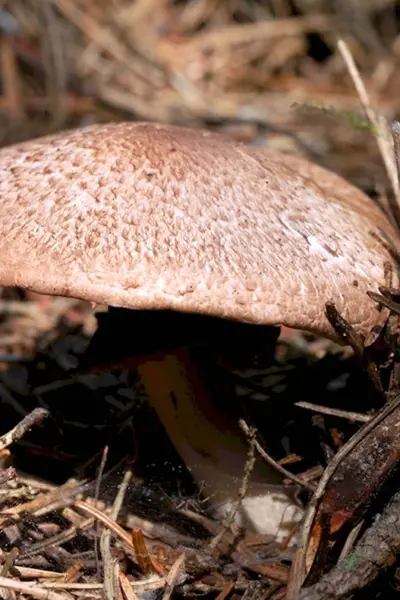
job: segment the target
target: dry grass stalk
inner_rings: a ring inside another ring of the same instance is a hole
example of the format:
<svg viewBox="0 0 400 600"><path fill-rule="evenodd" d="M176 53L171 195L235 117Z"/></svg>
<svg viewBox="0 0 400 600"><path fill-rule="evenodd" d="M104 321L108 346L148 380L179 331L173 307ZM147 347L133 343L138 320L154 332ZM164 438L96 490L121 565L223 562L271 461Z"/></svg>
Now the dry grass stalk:
<svg viewBox="0 0 400 600"><path fill-rule="evenodd" d="M1 451L22 438L30 429L36 425L38 425L49 415L48 411L42 408L36 408L29 414L9 432L0 437L0 451Z"/></svg>
<svg viewBox="0 0 400 600"><path fill-rule="evenodd" d="M172 566L166 578L166 584L161 600L170 600L171 596L173 592L181 570L184 564L185 558L185 553L182 553L176 560Z"/></svg>
<svg viewBox="0 0 400 600"><path fill-rule="evenodd" d="M237 512L240 510L241 504L246 495L255 463L255 454L256 430L248 428L246 433L249 444L248 456L245 464L243 477L236 502L228 515L223 521L221 526L221 530L211 541L209 545L209 550L214 551L227 531L228 532L234 523Z"/></svg>
<svg viewBox="0 0 400 600"><path fill-rule="evenodd" d="M279 473L294 483L311 491L315 491L315 486L305 481L301 478L292 473L283 467L283 466L267 453L255 437L254 440L254 444L255 448L262 458ZM239 426L246 435L250 435L249 434L251 430L245 421L242 418L239 422ZM255 431L254 435L256 436L257 432Z"/></svg>
<svg viewBox="0 0 400 600"><path fill-rule="evenodd" d="M392 149L387 141L387 136L384 131L385 125L384 121L379 118L371 103L368 92L363 82L352 55L347 45L341 38L338 42L338 48L345 63L350 76L356 89L361 105L370 124L375 135L380 154L395 198L397 198L399 193L399 182Z"/></svg>
<svg viewBox="0 0 400 600"><path fill-rule="evenodd" d="M8 590L12 590L28 596L31 596L40 600L66 600L65 594L60 594L44 588L38 585L34 585L13 579L8 578L4 577L0 577L0 588Z"/></svg>
<svg viewBox="0 0 400 600"><path fill-rule="evenodd" d="M119 592L119 586L120 576L116 574L115 569L117 563L116 559L112 557L111 548L111 533L108 528L103 530L100 539L100 548L103 560L104 582L104 593L107 600L112 600L118 596ZM125 473L112 507L110 515L110 518L117 521L129 483L132 477L132 472L128 470Z"/></svg>
<svg viewBox="0 0 400 600"><path fill-rule="evenodd" d="M133 590L129 580L125 574L121 571L119 574L119 583L126 600L139 600L139 598Z"/></svg>

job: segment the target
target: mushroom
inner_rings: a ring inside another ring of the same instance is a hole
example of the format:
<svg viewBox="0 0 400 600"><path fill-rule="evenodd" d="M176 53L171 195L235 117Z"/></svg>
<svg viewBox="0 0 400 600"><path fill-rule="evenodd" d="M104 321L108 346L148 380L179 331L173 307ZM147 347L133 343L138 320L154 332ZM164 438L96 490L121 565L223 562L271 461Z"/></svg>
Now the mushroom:
<svg viewBox="0 0 400 600"><path fill-rule="evenodd" d="M161 124L123 123L91 126L0 149L0 286L17 286L43 294L69 296L111 306L112 324L107 333L125 342L156 411L171 440L218 516L228 515L236 503L249 447L233 417L226 414L211 395L193 358L197 346L207 340L216 322L228 324L226 329L216 328L213 340L243 331L266 333L264 326L286 325L336 339L336 335L325 316L325 302L331 301L361 336L365 336L379 319L379 312L366 292L385 284L387 265L393 263L387 240L395 244L396 232L374 201L340 177L302 159L244 145L219 134ZM257 461L248 490L235 519L251 530L283 536L283 524L295 521L302 515L292 487L283 486L279 475L264 463ZM142 329L130 326L128 315L144 318ZM395 267L391 284L398 284Z"/></svg>

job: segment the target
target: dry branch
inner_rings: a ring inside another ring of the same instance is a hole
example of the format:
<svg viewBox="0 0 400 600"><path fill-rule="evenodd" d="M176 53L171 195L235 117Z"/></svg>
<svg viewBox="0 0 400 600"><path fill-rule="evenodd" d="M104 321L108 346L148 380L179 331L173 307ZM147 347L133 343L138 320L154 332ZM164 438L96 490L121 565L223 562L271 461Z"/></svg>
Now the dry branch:
<svg viewBox="0 0 400 600"><path fill-rule="evenodd" d="M16 425L14 428L0 438L0 452L12 444L20 440L33 426L38 425L49 415L48 411L42 408L36 408Z"/></svg>
<svg viewBox="0 0 400 600"><path fill-rule="evenodd" d="M385 509L382 515L361 539L354 550L316 584L305 589L293 600L334 600L346 598L350 598L353 593L369 584L388 568L393 565L400 550L400 493L397 493L391 502Z"/></svg>

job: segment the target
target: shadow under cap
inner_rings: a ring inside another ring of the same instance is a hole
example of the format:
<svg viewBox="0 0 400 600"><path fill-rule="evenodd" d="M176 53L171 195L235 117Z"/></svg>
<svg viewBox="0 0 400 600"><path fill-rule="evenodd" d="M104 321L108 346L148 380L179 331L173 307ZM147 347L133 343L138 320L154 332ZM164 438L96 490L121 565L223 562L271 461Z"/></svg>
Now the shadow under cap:
<svg viewBox="0 0 400 600"><path fill-rule="evenodd" d="M370 198L338 176L301 159L252 148L215 133L148 123L124 123L92 126L0 149L0 285L19 286L43 293L71 296L113 306L146 309L166 309L205 314L252 323L295 327L334 337L323 308L329 299L360 334L366 334L380 315L366 292L385 284L385 263L394 263L388 251L376 236L384 235L396 241L396 231ZM399 284L395 268L392 285Z"/></svg>

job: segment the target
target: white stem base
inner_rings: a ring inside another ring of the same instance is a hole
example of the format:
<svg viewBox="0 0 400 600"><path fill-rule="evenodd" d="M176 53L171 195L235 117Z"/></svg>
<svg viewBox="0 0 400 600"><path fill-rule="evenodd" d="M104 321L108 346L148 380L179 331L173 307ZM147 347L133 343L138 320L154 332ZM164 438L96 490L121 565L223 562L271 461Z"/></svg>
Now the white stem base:
<svg viewBox="0 0 400 600"><path fill-rule="evenodd" d="M169 355L159 360L146 361L138 370L153 405L173 444L190 471L215 515L222 519L238 504L239 492L242 485L250 445L233 419L215 408L186 351L182 350L178 353ZM245 498L236 514L235 523L254 533L269 534L279 541L285 539L293 526L301 517L302 511L295 497L297 490L296 486L282 486L280 475L258 457L255 464Z"/></svg>
<svg viewBox="0 0 400 600"><path fill-rule="evenodd" d="M296 494L291 486L277 485L272 485L251 482L246 495L235 514L234 524L250 533L269 535L277 542L281 543L289 539L291 544L297 539L293 534L295 525L301 520L304 511L296 499ZM238 507L238 502L231 499L212 508L215 516L222 520ZM219 474L219 481L224 478Z"/></svg>

